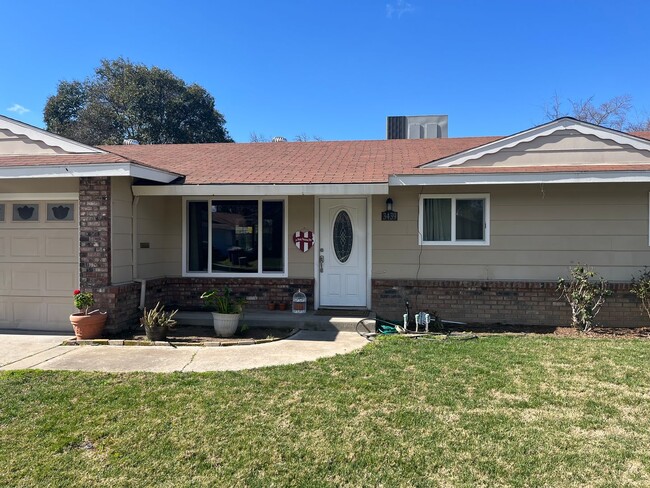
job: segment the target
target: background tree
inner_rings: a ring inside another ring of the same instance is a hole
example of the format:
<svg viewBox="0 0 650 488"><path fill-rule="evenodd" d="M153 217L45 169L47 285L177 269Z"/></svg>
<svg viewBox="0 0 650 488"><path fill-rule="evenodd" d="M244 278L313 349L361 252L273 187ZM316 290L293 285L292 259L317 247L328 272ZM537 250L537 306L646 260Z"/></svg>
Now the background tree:
<svg viewBox="0 0 650 488"><path fill-rule="evenodd" d="M272 142L272 139L268 138L264 134L255 132L254 131L249 134L249 142L254 143L268 142ZM296 135L293 140L295 142L323 141L323 138L315 135L310 137L304 132Z"/></svg>
<svg viewBox="0 0 650 488"><path fill-rule="evenodd" d="M90 145L111 144L121 144L124 139L134 139L143 144L221 142L232 142L225 125L223 114L216 110L214 98L202 87L196 84L187 84L168 70L132 63L127 59L119 58L115 60L102 60L93 77L82 81L60 81L56 94L48 98L44 111L44 118L47 130Z"/></svg>
<svg viewBox="0 0 650 488"><path fill-rule="evenodd" d="M599 104L594 102L594 95L585 100L575 100L568 99L566 105L556 93L549 103L544 107L546 117L550 120L554 120L558 118L568 116L584 121L621 131L631 132L636 131L650 131L650 117L643 120L632 121L629 115L633 108L631 96L627 94L616 96Z"/></svg>

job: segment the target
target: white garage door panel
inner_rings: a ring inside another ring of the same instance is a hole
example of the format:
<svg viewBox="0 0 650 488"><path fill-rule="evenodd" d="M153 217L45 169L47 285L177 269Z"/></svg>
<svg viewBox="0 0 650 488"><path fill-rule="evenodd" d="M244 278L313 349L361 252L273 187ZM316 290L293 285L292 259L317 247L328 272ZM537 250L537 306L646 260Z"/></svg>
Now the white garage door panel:
<svg viewBox="0 0 650 488"><path fill-rule="evenodd" d="M36 265L14 265L11 269L10 294L18 295L25 294L30 295L34 294L41 295L42 284L41 275L44 270L39 270Z"/></svg>
<svg viewBox="0 0 650 488"><path fill-rule="evenodd" d="M12 229L2 230L4 244L0 244L0 254L3 262L57 262L76 263L78 259L78 246L76 229L49 229L29 230ZM5 248L8 241L9 249Z"/></svg>
<svg viewBox="0 0 650 488"><path fill-rule="evenodd" d="M72 293L79 285L78 228L77 220L61 222L48 221L46 209L49 202L36 199L32 203L38 203L42 211L39 216L40 221L16 222L9 216L6 221L0 223L0 328L22 329L26 330L71 331L69 315L75 311L72 301Z"/></svg>
<svg viewBox="0 0 650 488"><path fill-rule="evenodd" d="M0 297L0 328L6 328L26 330L43 330L63 332L71 332L71 327L68 316L75 311L67 298L29 297Z"/></svg>
<svg viewBox="0 0 650 488"><path fill-rule="evenodd" d="M0 295L15 296L41 296L72 297L72 291L78 286L78 268L76 264L60 263L6 263L0 265Z"/></svg>
<svg viewBox="0 0 650 488"><path fill-rule="evenodd" d="M76 245L76 239L72 236L54 236L46 235L45 248L45 254L47 257L68 258L75 262L77 258Z"/></svg>
<svg viewBox="0 0 650 488"><path fill-rule="evenodd" d="M38 236L14 236L11 237L11 257L16 258L22 258L26 257L35 258L39 257L42 253L41 251L40 240Z"/></svg>
<svg viewBox="0 0 650 488"><path fill-rule="evenodd" d="M49 265L45 271L45 292L47 295L66 296L72 297L72 292L76 287L77 280L76 267L74 269L70 269L70 265Z"/></svg>

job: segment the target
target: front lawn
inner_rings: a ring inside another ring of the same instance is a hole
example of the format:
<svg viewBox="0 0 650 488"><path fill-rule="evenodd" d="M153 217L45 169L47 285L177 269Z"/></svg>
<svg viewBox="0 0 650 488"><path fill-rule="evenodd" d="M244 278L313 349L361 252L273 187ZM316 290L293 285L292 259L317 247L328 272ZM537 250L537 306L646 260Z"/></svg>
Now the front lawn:
<svg viewBox="0 0 650 488"><path fill-rule="evenodd" d="M233 373L187 374L108 374L28 371L0 373L0 486L434 486L438 485L581 486L649 486L650 474L650 341L637 339L574 339L532 336L491 336L472 341L443 342L396 338L376 342L356 353L306 364ZM255 350L242 348L242 355Z"/></svg>

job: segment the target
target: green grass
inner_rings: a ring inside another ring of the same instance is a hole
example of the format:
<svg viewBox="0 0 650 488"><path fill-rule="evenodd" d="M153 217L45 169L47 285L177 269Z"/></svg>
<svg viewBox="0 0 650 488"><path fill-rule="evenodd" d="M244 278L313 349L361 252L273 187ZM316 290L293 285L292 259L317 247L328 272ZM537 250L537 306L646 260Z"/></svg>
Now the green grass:
<svg viewBox="0 0 650 488"><path fill-rule="evenodd" d="M233 373L193 374L108 374L26 371L0 373L0 486L336 486L649 486L650 478L650 342L641 340L573 339L492 336L465 342L441 342L400 339L382 340L352 354L306 364Z"/></svg>

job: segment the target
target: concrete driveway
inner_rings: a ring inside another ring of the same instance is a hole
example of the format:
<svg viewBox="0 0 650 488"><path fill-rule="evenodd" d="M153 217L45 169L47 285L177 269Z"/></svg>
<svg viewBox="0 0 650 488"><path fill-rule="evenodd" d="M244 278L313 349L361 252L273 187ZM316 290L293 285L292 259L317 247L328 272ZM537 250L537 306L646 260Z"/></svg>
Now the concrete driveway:
<svg viewBox="0 0 650 488"><path fill-rule="evenodd" d="M136 371L159 372L188 371L200 372L211 371L238 370L304 362L349 352L362 347L367 341L354 332L332 331L310 331L304 330L286 339L264 344L218 347L117 346L61 346L61 341L71 337L56 335L0 333L0 370L31 369L100 371L105 372L132 372Z"/></svg>

